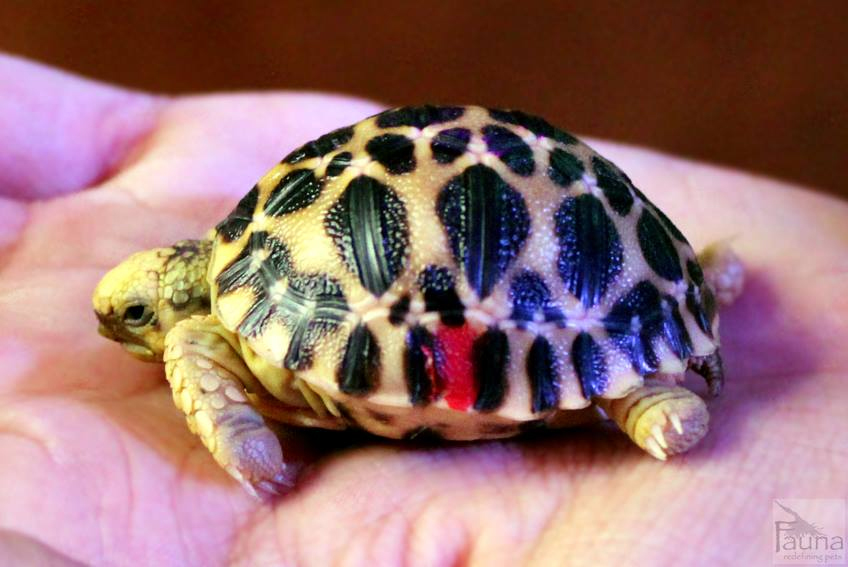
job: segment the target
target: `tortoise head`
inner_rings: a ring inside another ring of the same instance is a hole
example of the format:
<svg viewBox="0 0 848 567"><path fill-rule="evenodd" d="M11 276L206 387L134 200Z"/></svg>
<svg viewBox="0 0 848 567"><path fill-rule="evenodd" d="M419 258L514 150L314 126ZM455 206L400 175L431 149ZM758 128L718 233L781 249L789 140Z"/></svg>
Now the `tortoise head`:
<svg viewBox="0 0 848 567"><path fill-rule="evenodd" d="M162 361L165 335L180 321L192 315L209 313L210 295L206 275L211 249L211 242L207 240L184 240L169 247L143 251L132 255L106 274L97 285L92 298L95 313L99 321L99 333L105 337L118 342L134 357L147 361Z"/></svg>

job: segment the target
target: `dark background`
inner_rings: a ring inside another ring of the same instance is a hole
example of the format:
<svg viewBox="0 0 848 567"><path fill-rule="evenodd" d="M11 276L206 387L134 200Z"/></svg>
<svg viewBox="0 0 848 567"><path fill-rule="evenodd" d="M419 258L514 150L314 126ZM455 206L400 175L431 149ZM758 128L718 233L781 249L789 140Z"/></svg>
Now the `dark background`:
<svg viewBox="0 0 848 567"><path fill-rule="evenodd" d="M575 133L623 141L751 170L848 195L845 166L848 135L848 2L836 1L586 2L582 3L522 2L286 2L82 2L60 1L0 2L0 48L100 79L142 89L175 93L240 89L309 89L345 92L399 104L424 101L469 103L520 108L542 115Z"/></svg>

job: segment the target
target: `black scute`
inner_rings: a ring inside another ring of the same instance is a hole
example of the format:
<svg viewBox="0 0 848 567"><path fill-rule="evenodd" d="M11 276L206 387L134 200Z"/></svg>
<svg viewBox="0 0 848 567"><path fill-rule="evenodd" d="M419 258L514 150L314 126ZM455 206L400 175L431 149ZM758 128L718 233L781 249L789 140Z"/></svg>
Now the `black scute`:
<svg viewBox="0 0 848 567"><path fill-rule="evenodd" d="M380 362L379 347L372 333L365 324L359 324L350 333L341 364L338 370L337 379L340 391L350 395L364 395L376 388Z"/></svg>
<svg viewBox="0 0 848 567"><path fill-rule="evenodd" d="M640 216L637 226L637 234L641 250L647 263L655 272L666 280L677 281L681 280L683 276L678 253L671 238L658 220L650 211L647 206Z"/></svg>
<svg viewBox="0 0 848 567"><path fill-rule="evenodd" d="M320 137L313 141L307 143L292 152L283 159L283 163L296 164L304 160L316 157L321 157L337 149L341 146L349 142L353 137L354 131L353 125L332 131Z"/></svg>
<svg viewBox="0 0 848 567"><path fill-rule="evenodd" d="M612 209L621 216L627 215L630 211L634 201L633 195L631 193L629 180L614 166L606 160L598 156L593 156L592 160L592 164L597 180L598 187L600 187L609 202Z"/></svg>
<svg viewBox="0 0 848 567"><path fill-rule="evenodd" d="M456 120L464 114L464 108L453 106L444 106L424 105L415 107L411 106L388 110L381 113L377 116L377 126L381 128L387 128L403 126L409 126L421 129L431 125Z"/></svg>
<svg viewBox="0 0 848 567"><path fill-rule="evenodd" d="M409 311L411 299L409 295L404 295L393 303L390 307L388 319L391 324L395 326L401 325L404 321Z"/></svg>
<svg viewBox="0 0 848 567"><path fill-rule="evenodd" d="M560 384L553 349L549 341L543 336L539 335L534 339L526 359L526 371L530 381L531 391L531 408L534 413L557 407L560 394Z"/></svg>
<svg viewBox="0 0 848 567"><path fill-rule="evenodd" d="M269 195L264 208L265 213L272 216L282 216L304 208L313 203L321 193L323 182L315 177L313 170L309 169L299 169L290 172L283 177Z"/></svg>
<svg viewBox="0 0 848 567"><path fill-rule="evenodd" d="M436 312L440 314L441 322L448 326L460 326L464 324L464 307L456 291L454 278L447 267L430 265L419 274L418 281L419 288L423 294L425 302L425 311L430 312Z"/></svg>
<svg viewBox="0 0 848 567"><path fill-rule="evenodd" d="M341 174L350 164L352 160L352 152L340 152L339 154L335 155L327 166L325 173L326 177L335 177Z"/></svg>
<svg viewBox="0 0 848 567"><path fill-rule="evenodd" d="M244 232L249 224L252 222L253 214L257 204L259 191L258 186L254 186L238 203L228 216L216 226L216 230L221 236L224 242L230 242L239 238Z"/></svg>
<svg viewBox="0 0 848 567"><path fill-rule="evenodd" d="M679 359L684 360L688 358L692 353L692 343L684 322L680 313L677 301L672 296L665 296L663 324L663 334L668 345L672 351Z"/></svg>
<svg viewBox="0 0 848 567"><path fill-rule="evenodd" d="M661 209L654 207L654 211L657 215L665 228L671 233L674 238L683 243L688 244L688 241L681 231L678 228L665 214Z"/></svg>
<svg viewBox="0 0 848 567"><path fill-rule="evenodd" d="M521 194L511 187L492 169L482 164L467 167L462 174L451 179L440 193L437 202L437 213L447 233L454 258L463 266L466 278L481 299L489 295L508 267L517 256L530 233L530 217Z"/></svg>
<svg viewBox="0 0 848 567"><path fill-rule="evenodd" d="M509 342L505 333L498 329L489 329L474 341L472 348L472 354L474 374L478 390L477 397L474 404L474 408L479 411L492 411L497 409L501 404L505 396L507 386L506 377L506 371L509 361Z"/></svg>
<svg viewBox="0 0 848 567"><path fill-rule="evenodd" d="M513 172L521 176L529 176L533 174L535 167L532 149L516 134L509 129L499 125L489 125L484 127L482 131L488 150L497 156Z"/></svg>
<svg viewBox="0 0 848 567"><path fill-rule="evenodd" d="M366 145L366 150L372 158L382 164L390 174L397 175L414 171L416 164L414 153L415 147L413 141L405 136L396 134L385 134L372 138Z"/></svg>
<svg viewBox="0 0 848 567"><path fill-rule="evenodd" d="M432 399L433 387L430 372L434 373L435 379L438 366L433 360L434 347L432 335L424 328L420 326L415 326L408 331L406 338L406 345L404 356L405 373L411 404L415 406L426 405ZM432 365L429 369L428 364Z"/></svg>
<svg viewBox="0 0 848 567"><path fill-rule="evenodd" d="M585 170L583 163L577 156L560 148L555 148L550 152L549 159L548 176L559 186L566 188L576 181L582 178Z"/></svg>
<svg viewBox="0 0 848 567"><path fill-rule="evenodd" d="M698 326L708 337L713 338L713 333L712 329L716 310L715 299L709 287L701 285L699 289L695 284L690 284L687 289L686 298L686 305L688 310L695 320Z"/></svg>
<svg viewBox="0 0 848 567"><path fill-rule="evenodd" d="M586 307L592 307L602 300L607 290L620 273L623 253L622 244L615 225L606 213L603 205L599 199L587 193L574 197L569 197L565 199L555 214L556 233L559 240L560 250L558 261L559 274L569 291L581 300Z"/></svg>
<svg viewBox="0 0 848 567"><path fill-rule="evenodd" d="M688 241L686 238L673 222L665 215L665 213L650 201L645 194L632 184L627 176L622 172L619 173L630 183L630 187L637 197L647 204L649 209L657 216L663 225L672 235L677 240L688 245Z"/></svg>
<svg viewBox="0 0 848 567"><path fill-rule="evenodd" d="M510 124L522 126L537 136L542 136L553 139L567 145L574 145L580 142L574 136L564 131L553 126L543 118L516 110L489 109L489 115L494 119L500 122Z"/></svg>
<svg viewBox="0 0 848 567"><path fill-rule="evenodd" d="M532 321L537 313L541 313L547 321L559 321L564 319L564 314L552 303L550 290L541 275L529 269L525 269L516 274L513 278L510 287L510 297L513 307L511 319L515 321Z"/></svg>
<svg viewBox="0 0 848 567"><path fill-rule="evenodd" d="M687 260L686 265L688 274L690 279L698 286L703 285L704 281L704 277L703 272L700 266L696 261L692 260Z"/></svg>
<svg viewBox="0 0 848 567"><path fill-rule="evenodd" d="M351 180L341 197L330 209L325 218L325 229L334 242L341 257L350 270L357 275L363 286L376 296L380 296L390 287L404 266L408 247L408 228L405 206L391 188L370 177L362 175Z"/></svg>
<svg viewBox="0 0 848 567"><path fill-rule="evenodd" d="M471 131L466 128L452 128L443 130L434 137L431 142L431 149L435 160L441 164L449 164L465 153L471 137Z"/></svg>
<svg viewBox="0 0 848 567"><path fill-rule="evenodd" d="M608 379L607 370L602 350L592 336L586 332L581 332L574 340L571 351L571 360L581 384L584 398L588 399L603 394L608 385Z"/></svg>

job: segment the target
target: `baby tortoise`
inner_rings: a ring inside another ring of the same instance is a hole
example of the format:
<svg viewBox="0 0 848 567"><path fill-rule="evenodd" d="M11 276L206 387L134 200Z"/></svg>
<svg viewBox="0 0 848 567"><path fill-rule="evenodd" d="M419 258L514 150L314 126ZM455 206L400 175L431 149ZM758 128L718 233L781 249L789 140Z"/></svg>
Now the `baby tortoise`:
<svg viewBox="0 0 848 567"><path fill-rule="evenodd" d="M691 449L707 432L708 413L702 398L678 385L688 367L703 375L713 396L721 391L723 377L718 345L717 305L731 302L742 289L742 266L727 246L716 246L697 257L681 232L618 168L571 135L525 112L468 107L422 106L393 109L329 133L293 151L257 183L205 240L184 240L170 247L137 253L109 272L98 285L92 298L102 333L142 360L163 361L176 404L217 462L254 494L273 495L291 488L296 476L268 422L332 429L359 427L379 436L401 438L425 431L453 441L513 436L532 424L558 427L611 418L637 445L659 459Z"/></svg>

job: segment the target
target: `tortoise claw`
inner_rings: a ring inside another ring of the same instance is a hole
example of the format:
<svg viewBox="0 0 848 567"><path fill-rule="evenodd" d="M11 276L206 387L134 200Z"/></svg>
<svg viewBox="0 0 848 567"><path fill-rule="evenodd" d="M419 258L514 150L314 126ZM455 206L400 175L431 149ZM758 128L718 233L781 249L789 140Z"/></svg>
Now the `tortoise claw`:
<svg viewBox="0 0 848 567"><path fill-rule="evenodd" d="M691 369L702 376L705 380L707 384L710 397L715 398L722 392L724 385L724 378L722 358L718 349L714 353L701 357L696 357L692 359L689 365Z"/></svg>
<svg viewBox="0 0 848 567"><path fill-rule="evenodd" d="M273 479L267 479L257 482L249 487L249 492L253 492L256 497L264 501L270 500L288 493L295 487L295 480L293 476L285 473L280 473Z"/></svg>

